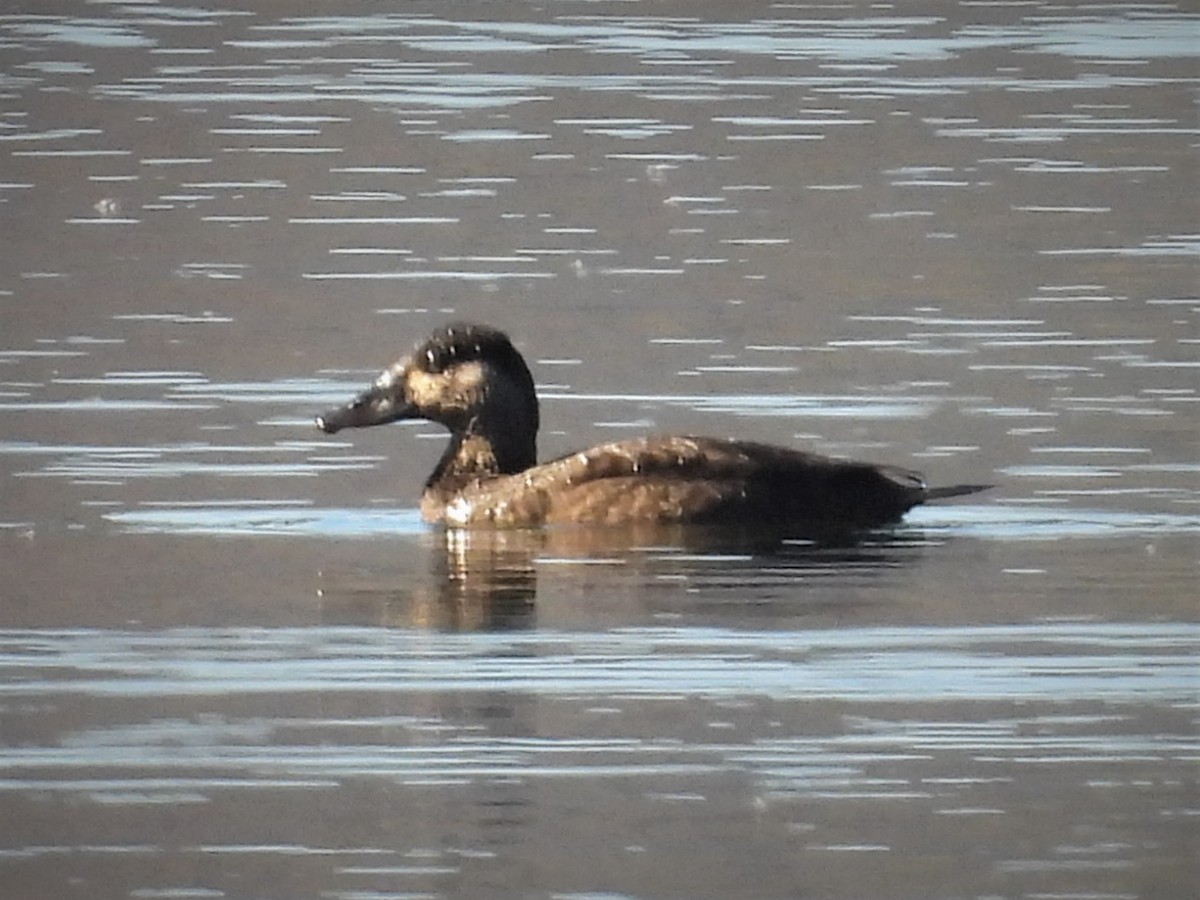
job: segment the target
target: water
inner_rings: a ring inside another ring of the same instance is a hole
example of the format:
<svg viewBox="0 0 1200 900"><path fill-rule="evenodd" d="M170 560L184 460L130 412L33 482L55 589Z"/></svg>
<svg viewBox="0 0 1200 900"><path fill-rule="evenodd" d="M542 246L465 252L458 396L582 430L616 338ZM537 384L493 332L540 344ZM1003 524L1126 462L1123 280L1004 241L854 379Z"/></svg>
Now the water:
<svg viewBox="0 0 1200 900"><path fill-rule="evenodd" d="M338 5L335 11L284 2L251 11L150 4L75 3L0 12L0 214L6 226L0 265L0 670L0 876L12 897L888 897L1185 898L1197 894L1198 507L1196 50L1200 21L1186 5L601 3ZM732 435L914 466L936 484L995 481L994 491L912 513L901 527L844 548L675 531L442 534L422 526L414 502L444 437L416 423L326 438L310 422L448 317L489 321L512 332L540 384L543 456L650 430Z"/></svg>

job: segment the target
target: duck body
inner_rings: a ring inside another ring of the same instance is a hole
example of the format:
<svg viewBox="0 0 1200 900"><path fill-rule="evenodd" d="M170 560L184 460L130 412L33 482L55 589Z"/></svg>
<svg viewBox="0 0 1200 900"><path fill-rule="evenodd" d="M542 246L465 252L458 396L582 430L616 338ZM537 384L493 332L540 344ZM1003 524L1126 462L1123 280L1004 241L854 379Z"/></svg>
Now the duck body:
<svg viewBox="0 0 1200 900"><path fill-rule="evenodd" d="M616 525L635 523L688 524L764 528L796 535L861 531L897 522L910 508L929 500L976 492L988 486L974 484L929 489L919 473L896 467L840 459L754 442L706 437L662 435L606 443L539 464L535 460L539 416L533 379L522 357L503 333L484 325L456 323L443 327L379 376L368 389L346 405L317 417L317 426L327 433L414 418L435 421L450 429L450 442L421 494L421 512L426 521L454 527L532 527L557 524Z"/></svg>

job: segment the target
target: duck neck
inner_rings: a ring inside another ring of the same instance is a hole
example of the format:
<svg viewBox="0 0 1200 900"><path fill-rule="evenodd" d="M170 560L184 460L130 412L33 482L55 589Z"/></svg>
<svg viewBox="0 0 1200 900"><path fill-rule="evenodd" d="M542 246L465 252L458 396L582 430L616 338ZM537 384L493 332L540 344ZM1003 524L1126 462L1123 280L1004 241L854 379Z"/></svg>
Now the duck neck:
<svg viewBox="0 0 1200 900"><path fill-rule="evenodd" d="M506 423L502 430L487 429L480 420L472 420L464 430L451 432L451 440L426 485L427 490L449 496L471 483L490 478L522 472L536 463L536 430L526 431L514 426L524 423Z"/></svg>

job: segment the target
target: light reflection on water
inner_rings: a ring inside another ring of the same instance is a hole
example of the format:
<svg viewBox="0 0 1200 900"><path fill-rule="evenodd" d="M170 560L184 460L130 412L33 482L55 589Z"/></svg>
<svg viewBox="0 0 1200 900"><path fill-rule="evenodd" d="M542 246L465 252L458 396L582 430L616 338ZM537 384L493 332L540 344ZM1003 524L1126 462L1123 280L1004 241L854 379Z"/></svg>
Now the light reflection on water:
<svg viewBox="0 0 1200 900"><path fill-rule="evenodd" d="M609 791L633 791L652 814L679 803L718 804L723 778L748 782L758 817L782 816L808 835L807 848L851 852L863 842L838 838L837 810L851 815L857 804L901 804L963 821L1007 814L996 798L1035 772L1063 787L1084 764L1094 774L1086 789L1129 797L1150 759L1159 772L1183 772L1200 750L1185 722L1194 699L1194 656L1200 635L1190 626L1047 622L1013 626L942 628L852 628L822 631L668 628L573 632L443 634L379 628L6 631L0 634L1 697L10 714L80 701L113 713L112 724L69 726L50 742L25 742L0 748L0 792L9 797L74 798L97 810L223 806L232 797L336 796L366 779L420 797L422 792L506 791L520 797L538 785L588 784L599 778ZM423 866L391 844L242 842L191 837L180 846L113 841L69 848L96 858L130 855L271 859L310 856L381 861L342 868L428 878L461 873L466 859L497 856L489 831L470 830L451 847L425 853ZM1095 854L1000 857L1005 870L1109 871L1114 863L1132 865L1132 847ZM685 709L701 732L685 740L635 733L642 703L670 721ZM0 860L34 860L63 855L66 846L24 843L4 849ZM174 708L180 698L206 698L204 714L176 716L148 711ZM1148 703L1177 714L1168 730L1143 718ZM540 733L559 718L579 720L570 736ZM496 710L491 717L462 716L472 697ZM1182 798L1161 811L1174 822L1191 814ZM963 702L980 705L982 715L965 722L956 711ZM131 704L148 703L147 711L130 719ZM821 711L832 704L842 712L830 722ZM503 831L527 828L522 815Z"/></svg>
<svg viewBox="0 0 1200 900"><path fill-rule="evenodd" d="M273 503L255 504L232 501L224 503L163 504L131 511L104 513L104 518L131 533L218 535L283 535L333 537L369 537L393 539L427 532L417 508L310 508L303 501L281 506ZM1028 540L1200 533L1200 515L1136 513L1021 505L987 506L957 504L951 507L919 507L907 515L900 533L941 537L973 537L994 540ZM260 474L255 470L242 474Z"/></svg>
<svg viewBox="0 0 1200 900"><path fill-rule="evenodd" d="M605 633L505 633L437 634L371 629L178 630L149 633L98 631L8 633L0 663L11 675L0 688L0 697L45 699L60 695L132 697L265 693L279 698L307 692L442 692L501 691L520 694L599 698L752 696L797 700L839 699L876 702L1033 701L1042 700L1192 703L1195 680L1194 656L1200 635L1192 625L1038 623L1027 625L925 629L869 628L805 633L707 629L626 629Z"/></svg>
<svg viewBox="0 0 1200 900"><path fill-rule="evenodd" d="M926 629L858 628L824 631L669 628L576 632L442 634L373 628L6 631L0 634L0 696L11 720L82 700L113 717L111 724L69 726L50 741L27 741L0 749L0 795L84 804L89 811L222 808L232 797L271 804L290 796L333 798L367 782L410 798L509 794L516 817L496 832L511 836L526 831L527 792L600 782L608 792L629 793L656 819L681 802L707 813L720 800L725 779L747 785L759 822L781 817L807 837L805 851L889 851L891 845L842 837L836 821L862 804L953 818L958 829L975 819L1007 815L996 799L1033 776L1072 791L1081 767L1093 773L1084 790L1104 792L1114 802L1137 794L1147 762L1167 778L1180 777L1200 751L1187 721L1194 699L1195 628L1170 624L1041 623L1017 626ZM378 860L340 869L428 879L461 874L467 858L490 859L505 852L490 829L468 829L450 846L424 852L421 866L394 843L397 825L383 844L218 840L196 836L165 844L120 842L68 846L75 858L135 855L269 860L309 856ZM1104 871L1136 864L1133 847L1100 853L1000 856L1003 871ZM672 725L681 714L695 732L685 740L638 732L642 705ZM0 861L53 859L68 851L67 845L21 842L0 851ZM1174 823L1194 814L1182 796L1159 811ZM171 715L181 699L200 700L202 715ZM558 720L576 721L574 734L543 734ZM961 703L976 704L981 714L965 722L957 712ZM462 716L476 702L492 713ZM1144 719L1148 704L1161 710L1155 720Z"/></svg>
<svg viewBox="0 0 1200 900"><path fill-rule="evenodd" d="M510 780L523 785L566 779L687 779L695 785L729 771L751 779L764 802L924 798L966 815L973 785L1013 782L1010 764L1068 769L1077 763L1124 765L1142 757L1181 767L1200 750L1193 735L1139 732L1134 711L1143 703L1185 708L1193 700L1195 628L1047 623L1015 627L940 629L936 635L910 629L858 629L813 633L666 629L576 633L433 635L366 629L135 632L7 632L0 637L5 703L52 705L79 696L99 705L209 696L231 711L258 696L270 699L271 714L211 713L198 718L158 718L62 733L53 745L10 746L0 751L0 793L77 794L102 807L204 804L227 791L335 790L349 779L380 778L402 785L460 786ZM350 713L334 697L392 696L391 707L407 707L399 698L437 695L551 699L602 723L633 703L706 706L711 736L687 742L630 736L560 738L495 734L437 715ZM843 731L809 736L734 735L720 727L722 716L738 716L737 698L771 698L780 717L789 703L848 703ZM1033 705L1028 714L964 723L937 713L961 702ZM934 768L964 757L944 781L879 780L877 769L904 761ZM1076 716L1033 712L1048 701L1055 707L1103 700L1105 713ZM879 719L866 710L918 704L925 718ZM301 700L317 692L331 700L330 716L305 715ZM52 850L30 846L15 853L36 856Z"/></svg>

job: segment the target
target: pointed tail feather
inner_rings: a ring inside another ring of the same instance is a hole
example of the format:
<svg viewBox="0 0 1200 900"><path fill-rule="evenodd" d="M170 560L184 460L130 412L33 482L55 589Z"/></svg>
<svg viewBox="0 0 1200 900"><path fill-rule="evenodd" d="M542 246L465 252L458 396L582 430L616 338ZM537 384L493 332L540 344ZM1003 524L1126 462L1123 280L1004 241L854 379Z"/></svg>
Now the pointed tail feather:
<svg viewBox="0 0 1200 900"><path fill-rule="evenodd" d="M930 487L925 490L922 498L924 502L971 494L987 490L995 486L986 484L964 484L958 485L935 487Z"/></svg>

